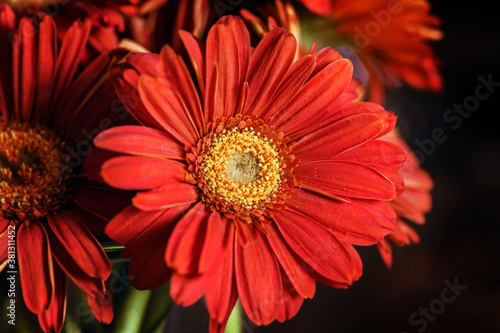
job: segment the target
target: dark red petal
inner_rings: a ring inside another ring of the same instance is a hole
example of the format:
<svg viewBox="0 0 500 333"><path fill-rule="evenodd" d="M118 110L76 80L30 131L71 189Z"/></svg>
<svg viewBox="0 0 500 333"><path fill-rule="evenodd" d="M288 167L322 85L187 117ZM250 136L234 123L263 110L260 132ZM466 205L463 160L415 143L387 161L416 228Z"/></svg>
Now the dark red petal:
<svg viewBox="0 0 500 333"><path fill-rule="evenodd" d="M45 116L47 116L46 111L50 102L53 80L57 58L57 30L54 21L47 16L45 16L40 24L39 31L40 36L38 43L36 71L36 99L32 116L31 117L37 121L40 121Z"/></svg>
<svg viewBox="0 0 500 333"><path fill-rule="evenodd" d="M312 298L315 292L316 287L314 278L309 273L305 271L302 263L303 261L292 251L288 247L284 239L275 229L273 225L263 224L264 229L269 233L267 238L275 255L284 271L287 278L297 292L304 298Z"/></svg>
<svg viewBox="0 0 500 333"><path fill-rule="evenodd" d="M238 222L237 238L244 234L243 238L247 240L247 245L241 246L239 240L236 240L235 257L235 273L238 292L243 308L250 319L255 323L259 325L267 325L273 321L277 316L282 295L282 280L278 263L273 252L261 233L252 225L244 223Z"/></svg>
<svg viewBox="0 0 500 333"><path fill-rule="evenodd" d="M154 77L147 75L141 75L138 80L138 89L141 100L150 116L166 131L182 143L194 146L200 136L193 119L185 105L185 102L177 92L171 82L166 79L158 77Z"/></svg>
<svg viewBox="0 0 500 333"><path fill-rule="evenodd" d="M112 321L114 313L113 312L113 295L107 287L103 293L91 294L86 294L87 301L92 312L98 321L108 324Z"/></svg>
<svg viewBox="0 0 500 333"><path fill-rule="evenodd" d="M84 272L78 265L73 258L50 228L47 228L46 230L51 246L53 258L54 258L59 266L64 272L75 284L79 288L88 293L97 293L102 291L104 287L103 281L99 279L91 277Z"/></svg>
<svg viewBox="0 0 500 333"><path fill-rule="evenodd" d="M142 233L146 229L163 215L166 214L164 210L160 211L144 212L131 205L129 205L114 217L107 225L105 229L106 234L113 240L122 244L126 244L132 241Z"/></svg>
<svg viewBox="0 0 500 333"><path fill-rule="evenodd" d="M234 223L231 223L224 218L221 222L227 223L227 238L224 244L223 254L220 262L211 274L210 287L206 292L206 301L209 312L212 319L215 322L210 325L220 326L214 324L218 322L221 326L225 326L238 297L234 273L234 262L235 230Z"/></svg>
<svg viewBox="0 0 500 333"><path fill-rule="evenodd" d="M15 113L20 121L29 121L34 99L35 91L36 69L36 40L34 27L32 21L27 18L22 18L19 23L19 34L13 42L13 77L14 93Z"/></svg>
<svg viewBox="0 0 500 333"><path fill-rule="evenodd" d="M238 96L242 82L240 80L240 65L238 59L238 43L235 35L233 31L228 25L220 24L216 24L211 28L207 38L206 57L207 82L206 87L207 94L205 100L205 118L208 122L217 117L229 117L233 115L236 108ZM212 92L214 96L209 96Z"/></svg>
<svg viewBox="0 0 500 333"><path fill-rule="evenodd" d="M264 109L271 101L293 62L297 47L297 43L295 37L282 28L276 28L267 33L259 43L251 57L248 74L249 92L247 99L244 114L261 114Z"/></svg>
<svg viewBox="0 0 500 333"><path fill-rule="evenodd" d="M376 137L382 132L386 125L384 119L375 114L369 113L363 113L349 116L320 129L302 138L296 143L292 145L293 153L302 163L313 161L332 160L334 156L347 150L358 146Z"/></svg>
<svg viewBox="0 0 500 333"><path fill-rule="evenodd" d="M210 211L206 208L204 203L200 201L184 215L175 227L170 238L165 255L165 259L168 266L175 270L177 273L186 275L195 273L198 269L198 264L205 239L207 224L210 215Z"/></svg>
<svg viewBox="0 0 500 333"><path fill-rule="evenodd" d="M156 288L167 282L171 277L172 271L165 263L165 255L167 244L172 232L175 223L189 207L184 206L179 206L164 211L164 214L152 223L145 229L132 241L126 244L123 254L126 257L131 257L129 269L129 278L132 284L136 289L143 290Z"/></svg>
<svg viewBox="0 0 500 333"><path fill-rule="evenodd" d="M287 202L289 209L306 216L328 228L341 242L356 245L372 245L377 243L394 229L394 223L396 216L393 211L389 219L378 214L375 216L370 210L371 206L368 201L364 201L354 200L350 202L341 202L324 197L304 190L294 189L293 195Z"/></svg>
<svg viewBox="0 0 500 333"><path fill-rule="evenodd" d="M66 312L66 303L67 299L66 294L66 277L61 269L58 264L53 264L54 272L54 284L55 288L54 292L54 296L50 304L49 308L38 315L40 325L43 331L46 332L53 330L58 333L62 330Z"/></svg>
<svg viewBox="0 0 500 333"><path fill-rule="evenodd" d="M103 164L101 174L105 181L111 186L122 189L129 190L144 190L158 188L167 185L171 185L185 182L184 177L186 171L184 165L176 161L147 157L120 156L107 161Z"/></svg>
<svg viewBox="0 0 500 333"><path fill-rule="evenodd" d="M188 53L194 70L197 78L198 83L202 92L204 92L205 81L204 80L205 71L204 56L204 47L201 42L193 34L186 31L180 30L179 33L181 39Z"/></svg>
<svg viewBox="0 0 500 333"><path fill-rule="evenodd" d="M283 237L290 247L296 253L315 271L321 275L340 283L350 284L353 280L356 271L349 252L339 240L328 229L317 222L301 214L291 211L283 209L275 212L273 217Z"/></svg>
<svg viewBox="0 0 500 333"><path fill-rule="evenodd" d="M380 172L373 168L362 164L341 162L324 162L298 165L294 170L294 175L296 179L298 187L305 188L318 193L325 195L333 194L335 196L358 198L384 200L391 200L395 198L397 193L397 187L402 181L395 183Z"/></svg>
<svg viewBox="0 0 500 333"><path fill-rule="evenodd" d="M66 33L62 41L56 66L56 72L51 107L55 107L59 101L63 91L67 89L73 80L77 66L85 48L86 43L88 39L92 25L89 19L84 22L84 23L76 20Z"/></svg>
<svg viewBox="0 0 500 333"><path fill-rule="evenodd" d="M91 214L96 216L106 221L111 219L130 203L132 197L131 193L119 190L98 184L88 183L90 184L82 184L72 193L71 200L78 206ZM84 220L87 227L88 225L87 220Z"/></svg>
<svg viewBox="0 0 500 333"><path fill-rule="evenodd" d="M40 314L47 309L52 299L54 287L54 276L51 249L46 233L42 225L37 221L28 223L22 223L17 234L17 243L18 261L20 273L20 277L24 300L27 307L30 311L36 314Z"/></svg>
<svg viewBox="0 0 500 333"><path fill-rule="evenodd" d="M168 208L195 202L199 200L199 188L188 183L184 182L182 183L175 183L161 187L161 188L150 191L138 193L132 200L134 206L144 211L149 211Z"/></svg>
<svg viewBox="0 0 500 333"><path fill-rule="evenodd" d="M108 278L111 272L111 266L106 254L97 240L88 229L84 226L82 221L77 217L65 210L60 213L48 216L49 225L54 234L72 257L80 268L88 275L92 277L104 280Z"/></svg>

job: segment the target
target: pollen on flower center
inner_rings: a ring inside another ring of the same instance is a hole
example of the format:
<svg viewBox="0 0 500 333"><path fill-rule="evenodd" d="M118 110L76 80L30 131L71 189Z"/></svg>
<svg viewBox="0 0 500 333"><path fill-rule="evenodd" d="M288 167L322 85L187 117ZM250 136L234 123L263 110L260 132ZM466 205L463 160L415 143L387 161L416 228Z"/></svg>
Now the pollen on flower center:
<svg viewBox="0 0 500 333"><path fill-rule="evenodd" d="M211 145L204 157L202 165L204 173L204 180L210 190L226 203L234 205L240 205L248 209L255 208L257 204L272 198L281 183L281 177L283 173L279 153L272 141L262 136L251 128L246 128L240 131L235 128L229 132L225 130L214 137Z"/></svg>
<svg viewBox="0 0 500 333"><path fill-rule="evenodd" d="M1 217L19 222L37 219L57 211L67 200L67 188L71 173L67 163L67 156L63 152L64 142L48 130L39 126L33 128L25 124L12 123L0 130L0 197Z"/></svg>
<svg viewBox="0 0 500 333"><path fill-rule="evenodd" d="M244 185L252 182L258 179L260 169L258 165L258 160L253 153L249 152L244 152L234 151L229 157L226 164L227 171L227 175L229 179L238 184L242 184Z"/></svg>

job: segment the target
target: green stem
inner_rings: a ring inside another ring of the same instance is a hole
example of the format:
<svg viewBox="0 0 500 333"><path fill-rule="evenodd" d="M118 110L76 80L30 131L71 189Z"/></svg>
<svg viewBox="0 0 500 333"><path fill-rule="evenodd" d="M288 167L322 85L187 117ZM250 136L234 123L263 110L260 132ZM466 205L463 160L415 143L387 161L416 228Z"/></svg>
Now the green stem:
<svg viewBox="0 0 500 333"><path fill-rule="evenodd" d="M224 333L240 333L241 331L241 307L239 302L238 302L233 309L233 310L230 316Z"/></svg>
<svg viewBox="0 0 500 333"><path fill-rule="evenodd" d="M144 318L148 303L151 293L149 290L145 291L139 291L131 287L127 296L124 303L120 314L114 330L115 333L140 333L141 326Z"/></svg>

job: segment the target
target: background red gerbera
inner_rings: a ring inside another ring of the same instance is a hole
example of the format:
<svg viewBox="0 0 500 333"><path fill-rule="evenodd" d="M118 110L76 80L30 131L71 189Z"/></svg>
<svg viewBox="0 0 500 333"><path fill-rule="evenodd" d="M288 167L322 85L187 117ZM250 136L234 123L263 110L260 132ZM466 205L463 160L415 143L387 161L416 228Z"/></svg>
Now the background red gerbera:
<svg viewBox="0 0 500 333"><path fill-rule="evenodd" d="M111 55L103 54L76 76L77 67L89 37L91 26L90 22L76 22L68 29L59 48L57 41L57 31L54 21L48 16L25 17L18 20L9 6L2 4L0 8L0 220L0 269L12 271L19 269L23 297L28 309L36 314L44 331L61 331L66 309L66 277L70 278L86 295L93 313L100 321L110 322L113 315L112 299L106 285L111 272L109 260L92 232L101 235L106 221L120 210L129 198L128 194L83 180L83 161L92 148L91 140L96 133L116 122L123 114L111 111L115 97L111 83L106 79L108 68L118 59ZM10 241L15 240L15 248Z"/></svg>
<svg viewBox="0 0 500 333"><path fill-rule="evenodd" d="M385 97L385 87L393 88L403 82L417 89L439 91L442 87L441 77L438 70L438 62L431 48L426 42L441 39L440 20L436 17L429 14L430 8L429 2L425 0L400 0L396 1L380 0L375 1L369 0L365 1L335 0L319 1L301 0L309 10L333 20L331 35L341 35L339 40L343 41L344 45L338 45L352 47L363 63L368 73L369 86L370 90L369 97L371 101L382 103ZM314 27L314 17L310 25ZM310 31L314 37L316 31Z"/></svg>

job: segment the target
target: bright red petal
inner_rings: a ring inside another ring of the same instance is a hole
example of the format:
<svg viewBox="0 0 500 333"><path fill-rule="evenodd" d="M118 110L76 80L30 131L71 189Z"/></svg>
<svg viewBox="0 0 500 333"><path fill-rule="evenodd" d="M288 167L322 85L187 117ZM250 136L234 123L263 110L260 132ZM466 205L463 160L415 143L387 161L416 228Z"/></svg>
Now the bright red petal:
<svg viewBox="0 0 500 333"><path fill-rule="evenodd" d="M198 271L198 265L206 233L207 223L209 219L210 213L203 202L199 202L190 210L186 214L176 225L169 240L165 257L167 265L175 270L179 274L192 274Z"/></svg>
<svg viewBox="0 0 500 333"><path fill-rule="evenodd" d="M341 242L356 245L371 245L375 244L394 229L394 223L396 216L394 211L388 218L380 214L374 215L371 210L372 206L368 201L353 200L350 202L341 202L324 197L304 190L294 189L293 196L286 202L290 209L306 216L318 222L330 230Z"/></svg>
<svg viewBox="0 0 500 333"><path fill-rule="evenodd" d="M362 164L339 162L324 162L298 165L294 170L294 175L296 178L298 187L305 188L310 190L327 196L332 193L335 196L370 199L385 200L391 200L395 198L397 193L397 189L396 184L374 168ZM402 183L402 180L397 184Z"/></svg>
<svg viewBox="0 0 500 333"><path fill-rule="evenodd" d="M185 183L175 183L161 187L161 188L150 191L138 193L132 200L134 206L144 211L149 211L168 208L195 202L199 200L199 188L188 183L184 182Z"/></svg>
<svg viewBox="0 0 500 333"><path fill-rule="evenodd" d="M94 144L98 147L109 150L126 154L150 157L167 158L180 160L184 160L184 150L179 143L166 133L152 128L130 125L132 126L120 126L109 129L99 134L94 140Z"/></svg>
<svg viewBox="0 0 500 333"><path fill-rule="evenodd" d="M292 250L296 253L315 271L319 274L337 282L342 283L350 284L353 280L356 270L352 261L350 254L339 240L328 229L317 222L301 214L283 209L276 212L273 217L283 237Z"/></svg>
<svg viewBox="0 0 500 333"><path fill-rule="evenodd" d="M247 244L243 247L240 242L236 239L235 252L235 273L238 292L243 308L250 319L255 323L259 325L267 325L273 321L277 316L282 295L282 283L280 271L276 258L273 252L264 237L256 228L251 225L239 222L236 236L239 237L244 234L243 238L247 240Z"/></svg>
<svg viewBox="0 0 500 333"><path fill-rule="evenodd" d="M247 98L244 114L261 114L264 109L271 101L283 79L291 66L296 52L297 44L295 37L281 28L276 28L267 33L257 46L251 58L248 76L249 90L249 94Z"/></svg>
<svg viewBox="0 0 500 333"><path fill-rule="evenodd" d="M117 188L128 190L144 190L158 188L167 185L172 185L185 182L184 177L186 170L183 164L175 161L156 158L144 157L120 156L107 161L103 164L101 174L105 181L110 185Z"/></svg>

